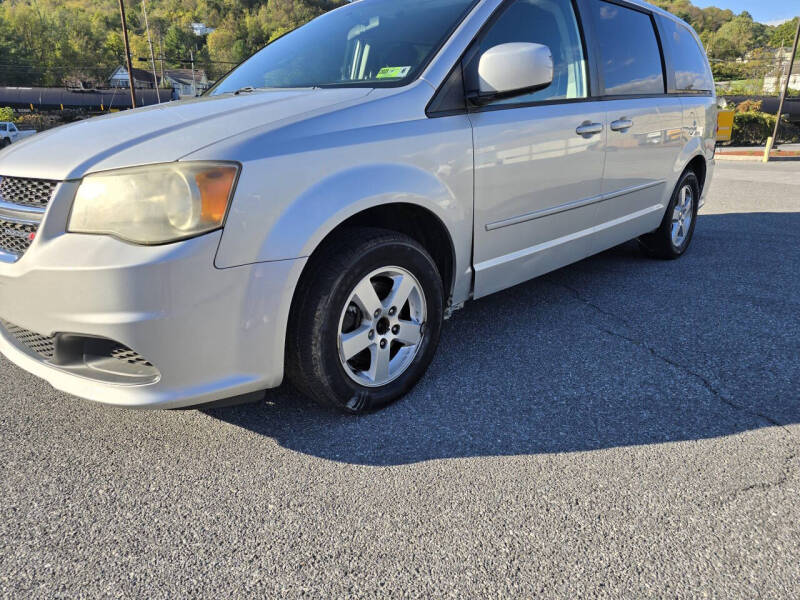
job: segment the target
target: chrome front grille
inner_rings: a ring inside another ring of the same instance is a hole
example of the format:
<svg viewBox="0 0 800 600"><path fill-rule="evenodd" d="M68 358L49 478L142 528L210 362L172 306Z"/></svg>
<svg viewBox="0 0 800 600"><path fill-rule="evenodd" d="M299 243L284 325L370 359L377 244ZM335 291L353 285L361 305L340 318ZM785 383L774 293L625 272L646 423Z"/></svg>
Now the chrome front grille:
<svg viewBox="0 0 800 600"><path fill-rule="evenodd" d="M55 192L58 182L47 180L6 177L0 177L0 262L16 262L29 249L35 238L47 207Z"/></svg>
<svg viewBox="0 0 800 600"><path fill-rule="evenodd" d="M0 216L0 249L13 255L20 256L24 254L30 246L38 229L38 224L6 220Z"/></svg>
<svg viewBox="0 0 800 600"><path fill-rule="evenodd" d="M45 209L46 208L54 192L58 182L47 180L6 177L0 177L0 202L3 202L20 206Z"/></svg>
<svg viewBox="0 0 800 600"><path fill-rule="evenodd" d="M49 337L41 335L8 322L4 320L0 319L0 324L22 346L33 352L46 360L52 360L55 355L55 337Z"/></svg>

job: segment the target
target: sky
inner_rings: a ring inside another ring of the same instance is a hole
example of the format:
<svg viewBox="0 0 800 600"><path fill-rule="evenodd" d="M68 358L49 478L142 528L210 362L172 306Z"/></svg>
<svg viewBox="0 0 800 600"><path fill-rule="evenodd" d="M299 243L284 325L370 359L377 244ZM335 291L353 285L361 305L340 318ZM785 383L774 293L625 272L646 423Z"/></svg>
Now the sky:
<svg viewBox="0 0 800 600"><path fill-rule="evenodd" d="M704 8L710 6L715 6L725 9L730 9L738 14L745 10L749 12L757 22L772 24L777 24L800 14L800 0L692 0L694 5Z"/></svg>

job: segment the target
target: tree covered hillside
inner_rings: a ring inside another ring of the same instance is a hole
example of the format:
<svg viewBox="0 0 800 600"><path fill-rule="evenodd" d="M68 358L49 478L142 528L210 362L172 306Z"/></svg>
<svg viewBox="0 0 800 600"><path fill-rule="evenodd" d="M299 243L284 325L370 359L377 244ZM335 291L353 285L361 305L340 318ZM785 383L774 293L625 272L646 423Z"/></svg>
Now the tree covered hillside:
<svg viewBox="0 0 800 600"><path fill-rule="evenodd" d="M0 0L0 85L37 85L56 86L77 80L99 85L104 83L110 72L125 60L117 0ZM217 77L276 37L345 2L344 0L146 0L148 18L157 56L163 52L168 67L186 67L191 51L197 59L197 66L206 69L211 77ZM148 64L136 59L149 57L141 0L125 0L134 66L148 68ZM197 36L192 29L192 23L200 23L216 30L208 35Z"/></svg>
<svg viewBox="0 0 800 600"><path fill-rule="evenodd" d="M81 82L102 86L113 69L123 63L124 56L117 0L0 0L0 85L39 85L56 86ZM155 54L166 56L166 67L185 67L190 54L196 57L198 67L205 68L211 78L217 77L276 37L347 0L146 0ZM699 32L712 60L718 76L735 78L742 75L735 60L756 49L790 45L796 22L773 27L755 22L747 12L739 14L713 7L700 10L688 0L652 0L658 5L688 21ZM148 68L148 63L136 59L149 57L141 0L125 0L128 13L134 66ZM191 27L194 22L215 29L210 34L197 36ZM764 61L761 70L766 71L775 66Z"/></svg>

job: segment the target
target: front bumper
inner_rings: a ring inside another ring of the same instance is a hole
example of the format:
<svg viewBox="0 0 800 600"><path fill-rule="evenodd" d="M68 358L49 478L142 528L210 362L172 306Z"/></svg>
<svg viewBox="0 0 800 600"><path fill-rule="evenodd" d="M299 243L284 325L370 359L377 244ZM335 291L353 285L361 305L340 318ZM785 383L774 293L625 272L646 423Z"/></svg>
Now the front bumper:
<svg viewBox="0 0 800 600"><path fill-rule="evenodd" d="M25 348L8 330L0 326L0 352L18 366L48 381L55 388L80 397L107 404L143 408L178 408L201 404L278 386L283 378L284 342L292 295L306 260L302 259L256 264L227 269L214 268L214 258L222 235L221 231L180 243L157 247L134 246L105 236L69 234L43 235L16 264L0 263L0 319L45 337L66 334L103 338L123 344L151 362L159 372L158 380L145 384L110 383L60 368Z"/></svg>

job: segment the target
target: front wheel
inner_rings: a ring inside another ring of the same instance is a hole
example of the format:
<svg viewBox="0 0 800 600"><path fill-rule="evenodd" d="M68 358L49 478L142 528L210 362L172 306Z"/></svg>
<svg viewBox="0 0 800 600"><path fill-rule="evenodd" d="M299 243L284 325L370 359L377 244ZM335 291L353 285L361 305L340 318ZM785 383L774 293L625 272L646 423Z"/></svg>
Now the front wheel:
<svg viewBox="0 0 800 600"><path fill-rule="evenodd" d="M423 247L410 237L394 232L376 229L353 228L333 239L311 259L301 282L293 307L287 345L287 373L296 387L320 403L355 414L383 407L405 395L424 374L433 358L439 339L443 317L443 284L435 263Z"/></svg>

